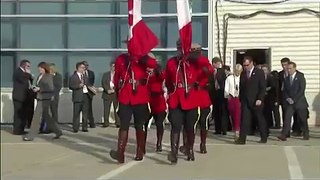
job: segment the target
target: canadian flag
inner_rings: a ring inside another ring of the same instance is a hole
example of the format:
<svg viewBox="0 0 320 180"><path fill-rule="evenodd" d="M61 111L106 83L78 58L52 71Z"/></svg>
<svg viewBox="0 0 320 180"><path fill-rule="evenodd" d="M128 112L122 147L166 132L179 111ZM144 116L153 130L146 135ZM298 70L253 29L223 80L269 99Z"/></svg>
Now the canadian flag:
<svg viewBox="0 0 320 180"><path fill-rule="evenodd" d="M189 5L189 0L176 0L177 6L178 23L180 39L182 47L183 53L185 55L189 53L191 47L192 41L192 32L191 15L191 11Z"/></svg>
<svg viewBox="0 0 320 180"><path fill-rule="evenodd" d="M156 47L158 43L158 39L151 30L150 30L142 19L141 12L141 0L128 0L128 15L129 33L127 46L129 54L136 57L140 57L147 54L148 53L155 47Z"/></svg>

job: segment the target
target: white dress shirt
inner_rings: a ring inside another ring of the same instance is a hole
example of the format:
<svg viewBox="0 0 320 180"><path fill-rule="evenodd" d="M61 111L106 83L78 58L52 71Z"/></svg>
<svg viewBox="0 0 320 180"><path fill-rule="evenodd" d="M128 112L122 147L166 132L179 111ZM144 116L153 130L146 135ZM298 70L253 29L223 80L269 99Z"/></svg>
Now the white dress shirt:
<svg viewBox="0 0 320 180"><path fill-rule="evenodd" d="M113 89L114 89L114 82L113 84L114 76L114 72L109 72L111 73L110 84L110 88Z"/></svg>
<svg viewBox="0 0 320 180"><path fill-rule="evenodd" d="M85 83L82 81L84 77L83 78L84 75L78 72L77 71L77 76L78 74L80 81L81 79L81 83ZM83 88L83 93L88 93L88 89L86 85L84 85Z"/></svg>
<svg viewBox="0 0 320 180"><path fill-rule="evenodd" d="M233 97L239 97L240 87L240 76L233 75L229 75L226 80L225 82L225 86L224 93L225 98L228 98L231 94L232 96Z"/></svg>

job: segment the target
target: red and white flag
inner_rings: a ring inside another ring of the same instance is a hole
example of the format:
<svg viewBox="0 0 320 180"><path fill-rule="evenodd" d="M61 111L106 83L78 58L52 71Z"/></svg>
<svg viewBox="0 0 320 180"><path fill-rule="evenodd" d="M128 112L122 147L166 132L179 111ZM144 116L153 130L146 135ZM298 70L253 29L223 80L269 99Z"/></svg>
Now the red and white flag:
<svg viewBox="0 0 320 180"><path fill-rule="evenodd" d="M192 33L191 14L191 10L189 4L189 0L176 0L177 5L177 9L178 23L180 39L182 47L183 53L185 55L189 53L191 47L192 41Z"/></svg>
<svg viewBox="0 0 320 180"><path fill-rule="evenodd" d="M133 56L140 57L147 54L148 53L155 47L156 47L158 43L158 39L154 34L148 27L142 19L141 12L141 0L128 0L128 17L129 31L128 42L127 46L129 54Z"/></svg>

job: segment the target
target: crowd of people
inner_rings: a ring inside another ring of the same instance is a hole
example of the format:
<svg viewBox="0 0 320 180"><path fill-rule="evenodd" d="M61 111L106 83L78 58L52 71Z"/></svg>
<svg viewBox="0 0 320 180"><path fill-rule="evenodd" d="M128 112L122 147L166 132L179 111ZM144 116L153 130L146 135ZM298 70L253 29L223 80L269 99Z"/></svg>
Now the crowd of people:
<svg viewBox="0 0 320 180"><path fill-rule="evenodd" d="M197 125L200 130L200 152L203 154L207 153L206 142L210 121L214 122L215 134L226 135L228 131L234 131L234 144L245 144L247 136L259 132L261 138L259 143L267 143L270 128L281 129L281 118L279 109L281 105L283 127L278 139L284 141L291 136L302 136L303 140L309 140L308 120L308 104L305 97L306 80L303 73L297 70L296 64L288 58L281 59L283 70L279 72L270 70L268 65L255 65L256 60L249 55L244 56L242 64L236 64L232 72L229 66L224 65L221 59L217 57L213 58L211 64L208 58L201 54L201 45L193 44L188 56L182 56L181 42L177 40L177 55L168 60L164 69L152 53L147 54L142 57L137 57L124 53L117 57L115 62L110 63L110 70L103 75L101 85L103 89L102 96L104 107L104 118L103 127L108 127L111 103L116 110L114 114L116 127L119 128L117 149L110 152L110 157L121 163L125 162L125 152L130 124L133 116L137 147L135 160L141 161L146 153L147 132L149 121L155 119L157 140L155 149L158 153L162 151L162 139L164 132L164 121L167 117L171 125L170 137L171 149L167 159L173 164L177 164L179 151L184 154L189 161L194 161L194 144ZM45 124L48 131L56 134L55 139L61 138L62 132L58 125L58 112L59 94L62 87L62 76L55 69L55 65L47 62L42 62L38 64L39 75L36 79L30 72L31 63L27 60L22 60L18 69L14 72L13 79L14 83L13 90L14 114L13 134L23 135L23 141L32 141L37 133L43 129L40 124ZM76 70L69 80L69 87L72 91L73 113L73 132L78 133L81 124L83 132L88 132L88 127L95 128L94 116L92 110L92 101L98 90L94 86L95 76L93 71L89 70L89 64L85 61L76 63ZM179 142L181 131L183 135L183 142L181 146ZM25 127L31 128L28 134L24 131ZM38 100L34 111L34 99ZM80 123L80 115L82 111L82 123Z"/></svg>

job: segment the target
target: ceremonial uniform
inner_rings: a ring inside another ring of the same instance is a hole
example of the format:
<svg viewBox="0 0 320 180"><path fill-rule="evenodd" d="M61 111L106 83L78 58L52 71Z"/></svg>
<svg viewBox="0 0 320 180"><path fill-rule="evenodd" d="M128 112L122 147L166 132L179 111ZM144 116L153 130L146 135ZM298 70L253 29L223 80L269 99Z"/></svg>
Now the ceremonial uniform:
<svg viewBox="0 0 320 180"><path fill-rule="evenodd" d="M165 83L167 87L168 91L169 97L167 102L169 107L169 114L168 118L170 122L172 127L170 136L171 144L171 152L168 157L169 161L173 163L177 163L177 156L179 145L179 139L182 126L183 124L187 134L187 152L188 160L194 160L194 155L193 150L194 140L195 136L194 127L198 118L198 102L197 91L195 87L198 76L197 64L188 60L183 60L178 57L173 57L168 60L166 67L166 78Z"/></svg>
<svg viewBox="0 0 320 180"><path fill-rule="evenodd" d="M139 161L143 159L143 152L145 148L145 133L143 127L144 123L148 120L149 116L148 102L150 97L149 93L148 84L149 77L150 75L147 71L148 69L152 69L156 67L156 60L146 55L141 58L131 57L127 54L122 54L116 59L115 66L114 83L116 87L116 91L118 96L119 106L119 110L118 112L120 120L120 125L118 141L118 150L110 152L111 157L118 160L119 163L124 163L124 153L127 142L128 137L128 133L130 121L133 114L136 133L137 147L135 160Z"/></svg>
<svg viewBox="0 0 320 180"><path fill-rule="evenodd" d="M166 101L164 95L163 85L165 77L165 74L161 69L159 65L158 66L154 72L153 76L151 76L149 80L150 98L150 102L149 102L151 110L151 114L150 119L153 117L155 120L157 131L157 138L156 151L161 153L162 149L162 139L164 131L164 127L163 123L165 118L166 118L166 109L167 109L166 105ZM149 122L148 120L145 124L145 130L147 130L147 127Z"/></svg>
<svg viewBox="0 0 320 180"><path fill-rule="evenodd" d="M198 90L199 103L200 111L200 116L199 120L200 124L200 136L201 140L200 147L200 153L207 153L206 146L206 142L208 127L208 116L211 110L210 107L212 104L209 93L208 89L209 83L209 74L213 74L214 70L212 66L209 62L208 58L204 56L200 56L198 62L200 66L199 71L199 75L200 74L198 79L199 83Z"/></svg>
<svg viewBox="0 0 320 180"><path fill-rule="evenodd" d="M206 146L206 142L208 127L208 116L211 110L210 107L212 104L209 93L208 89L209 87L209 78L210 74L213 74L214 70L208 59L204 56L201 55L197 60L197 68L198 74L197 85L197 89L198 105L200 109L200 118L199 116L200 130L201 128L200 135L201 140L200 147L200 153L204 153L203 154L207 153ZM188 132L184 131L183 135L183 146L179 148L181 152L184 153L186 152L185 148L187 143L187 133Z"/></svg>

